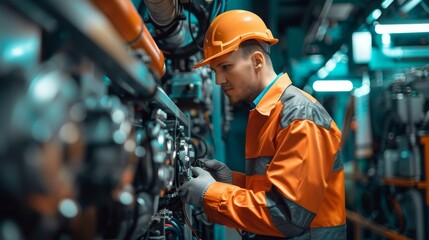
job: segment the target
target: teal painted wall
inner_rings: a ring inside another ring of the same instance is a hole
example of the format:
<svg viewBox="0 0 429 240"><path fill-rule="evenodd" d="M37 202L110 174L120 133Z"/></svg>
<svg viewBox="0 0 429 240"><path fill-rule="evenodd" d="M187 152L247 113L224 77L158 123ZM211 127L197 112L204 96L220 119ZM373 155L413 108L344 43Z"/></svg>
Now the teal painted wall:
<svg viewBox="0 0 429 240"><path fill-rule="evenodd" d="M251 11L252 9L252 1L234 0L228 0L227 3L227 10L237 9L241 9Z"/></svg>

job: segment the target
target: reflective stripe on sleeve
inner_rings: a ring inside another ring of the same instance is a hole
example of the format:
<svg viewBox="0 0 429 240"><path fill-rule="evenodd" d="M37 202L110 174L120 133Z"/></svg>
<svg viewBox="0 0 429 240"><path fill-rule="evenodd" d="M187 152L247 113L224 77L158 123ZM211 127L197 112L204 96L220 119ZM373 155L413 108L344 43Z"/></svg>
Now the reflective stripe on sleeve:
<svg viewBox="0 0 429 240"><path fill-rule="evenodd" d="M286 198L281 195L276 189L277 188L272 187L270 191L266 193L266 200L267 206L271 215L272 220L278 230L288 237L293 237L299 235L305 231L309 226L309 225L316 215L316 214L309 211Z"/></svg>
<svg viewBox="0 0 429 240"><path fill-rule="evenodd" d="M340 151L338 151L335 158L333 166L333 172L340 170L344 168L343 163L342 156L342 152Z"/></svg>
<svg viewBox="0 0 429 240"><path fill-rule="evenodd" d="M272 157L260 157L252 159L247 159L246 164L246 175L248 176L260 174L266 174L266 172L267 164L271 163Z"/></svg>

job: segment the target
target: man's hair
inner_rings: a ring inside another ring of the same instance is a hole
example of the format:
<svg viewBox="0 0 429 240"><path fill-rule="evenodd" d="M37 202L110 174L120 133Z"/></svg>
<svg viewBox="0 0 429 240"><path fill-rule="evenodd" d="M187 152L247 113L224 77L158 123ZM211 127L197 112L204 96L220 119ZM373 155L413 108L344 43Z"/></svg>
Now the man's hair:
<svg viewBox="0 0 429 240"><path fill-rule="evenodd" d="M270 45L267 43L263 41L253 40L255 39L251 39L245 41L240 44L240 49L242 49L242 53L243 57L247 57L249 56L256 51L260 51L264 56L265 60L266 60L267 64L271 65L270 52Z"/></svg>

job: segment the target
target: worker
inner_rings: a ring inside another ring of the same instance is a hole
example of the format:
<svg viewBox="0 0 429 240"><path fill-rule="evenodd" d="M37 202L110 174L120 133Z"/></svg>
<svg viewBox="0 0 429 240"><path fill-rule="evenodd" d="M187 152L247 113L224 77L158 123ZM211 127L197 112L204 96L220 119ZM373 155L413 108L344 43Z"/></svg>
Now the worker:
<svg viewBox="0 0 429 240"><path fill-rule="evenodd" d="M223 163L216 160L202 159L206 168L193 167L192 171L195 176L179 187L179 195L184 202L203 208L210 221L233 228L240 229L243 239L346 239L346 229L344 172L340 149L341 133L337 126L326 110L312 96L292 85L287 73L276 74L269 55L270 46L278 42L261 18L252 12L240 10L231 10L221 14L214 19L206 33L204 43L204 60L194 66L196 68L208 64L215 73L217 83L233 105L243 102L250 104L245 146L245 173L233 172Z"/></svg>

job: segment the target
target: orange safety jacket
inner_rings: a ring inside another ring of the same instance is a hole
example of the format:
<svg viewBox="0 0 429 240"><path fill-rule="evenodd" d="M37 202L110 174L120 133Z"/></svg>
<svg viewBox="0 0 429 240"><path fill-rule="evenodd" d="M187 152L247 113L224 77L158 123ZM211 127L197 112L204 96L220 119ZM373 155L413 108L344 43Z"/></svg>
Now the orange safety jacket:
<svg viewBox="0 0 429 240"><path fill-rule="evenodd" d="M204 195L203 204L205 212L209 220L216 223L239 229L258 235L295 239L346 239L345 189L343 164L340 151L341 133L335 123L324 108L310 95L292 85L288 76L284 73L265 94L255 108L250 110L246 134L246 174L233 172L233 185L220 182L216 182L209 187Z"/></svg>

